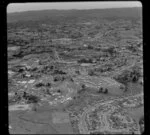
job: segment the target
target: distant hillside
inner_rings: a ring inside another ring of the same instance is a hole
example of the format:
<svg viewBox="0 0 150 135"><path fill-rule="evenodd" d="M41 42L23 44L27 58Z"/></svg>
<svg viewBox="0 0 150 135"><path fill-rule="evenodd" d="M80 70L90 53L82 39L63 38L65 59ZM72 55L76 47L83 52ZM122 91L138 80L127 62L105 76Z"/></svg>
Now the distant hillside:
<svg viewBox="0 0 150 135"><path fill-rule="evenodd" d="M8 13L7 16L7 21L8 23L20 21L33 21L44 20L48 18L64 18L62 17L72 18L85 17L83 18L90 17L107 18L141 18L142 16L142 8L138 7L133 7L135 8L124 8L106 9L99 9L81 10L51 10L33 11L20 12L12 13Z"/></svg>

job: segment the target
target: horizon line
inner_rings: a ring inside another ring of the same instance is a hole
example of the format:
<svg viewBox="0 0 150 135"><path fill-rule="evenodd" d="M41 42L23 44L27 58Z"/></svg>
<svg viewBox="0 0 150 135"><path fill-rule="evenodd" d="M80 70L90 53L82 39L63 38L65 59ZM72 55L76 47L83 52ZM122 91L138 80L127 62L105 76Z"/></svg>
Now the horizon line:
<svg viewBox="0 0 150 135"><path fill-rule="evenodd" d="M71 9L41 9L37 10L39 9L34 10L20 11L11 12L7 12L7 14L19 13L30 12L42 11L55 10L61 11L61 10L65 11L74 10L97 10L110 9L119 9L132 8L141 8L143 7L139 7L135 6L136 7L113 7L109 8L111 7L101 8L96 8L82 9L73 9L75 8Z"/></svg>

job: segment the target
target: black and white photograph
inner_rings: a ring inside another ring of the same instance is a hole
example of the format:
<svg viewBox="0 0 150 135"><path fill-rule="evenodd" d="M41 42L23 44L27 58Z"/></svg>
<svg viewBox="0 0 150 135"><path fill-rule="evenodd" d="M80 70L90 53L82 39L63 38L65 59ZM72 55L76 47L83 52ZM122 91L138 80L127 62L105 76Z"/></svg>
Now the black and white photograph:
<svg viewBox="0 0 150 135"><path fill-rule="evenodd" d="M141 134L145 133L144 114L143 65L143 50L142 3L138 1L98 1L92 2L86 2L38 2L10 3L7 7L7 39L8 91L8 130L10 134L100 134L113 134L117 135L124 134Z"/></svg>

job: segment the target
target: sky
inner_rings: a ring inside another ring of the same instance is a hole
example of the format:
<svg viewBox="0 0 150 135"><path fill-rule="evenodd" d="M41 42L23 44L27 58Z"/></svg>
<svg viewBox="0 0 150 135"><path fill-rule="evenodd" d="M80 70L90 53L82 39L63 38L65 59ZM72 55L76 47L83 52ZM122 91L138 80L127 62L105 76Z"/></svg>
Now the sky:
<svg viewBox="0 0 150 135"><path fill-rule="evenodd" d="M141 2L137 1L123 1L119 2L115 1L113 1L108 2L59 2L39 3L10 3L7 7L7 11L8 13L19 12L25 11L38 10L56 9L66 10L71 9L95 9L110 8L114 8L131 7L142 7L142 6Z"/></svg>

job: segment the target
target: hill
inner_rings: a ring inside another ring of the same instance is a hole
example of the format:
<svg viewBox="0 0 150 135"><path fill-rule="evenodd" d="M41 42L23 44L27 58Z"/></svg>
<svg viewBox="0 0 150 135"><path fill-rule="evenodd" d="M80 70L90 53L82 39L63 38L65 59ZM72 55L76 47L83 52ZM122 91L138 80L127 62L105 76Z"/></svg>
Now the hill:
<svg viewBox="0 0 150 135"><path fill-rule="evenodd" d="M92 18L94 17L110 19L121 18L141 18L142 16L142 8L138 7L133 7L135 8L121 8L103 9L99 9L81 10L50 10L32 11L21 12L9 13L7 15L7 21L8 23L22 21L39 21L47 19L49 19L54 18L52 19L64 18L68 19L75 18L81 18L79 17L87 18L85 17Z"/></svg>

